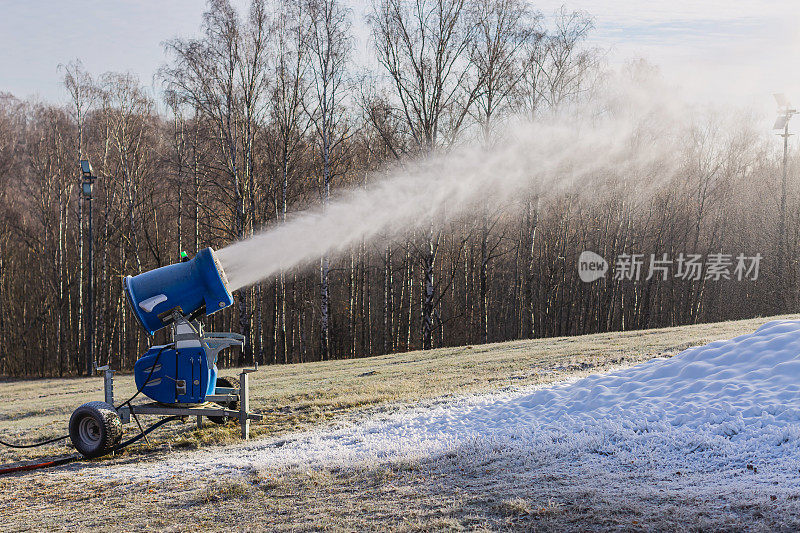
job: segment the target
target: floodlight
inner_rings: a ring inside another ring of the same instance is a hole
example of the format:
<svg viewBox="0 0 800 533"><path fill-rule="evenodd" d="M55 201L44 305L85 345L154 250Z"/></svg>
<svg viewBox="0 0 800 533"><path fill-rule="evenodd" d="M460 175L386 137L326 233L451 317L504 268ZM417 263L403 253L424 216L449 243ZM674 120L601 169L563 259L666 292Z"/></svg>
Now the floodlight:
<svg viewBox="0 0 800 533"><path fill-rule="evenodd" d="M776 93L775 92L774 97L779 107L788 107L790 104L788 100L785 95L786 94L780 93Z"/></svg>
<svg viewBox="0 0 800 533"><path fill-rule="evenodd" d="M87 178L92 176L93 171L90 163L89 160L80 160L81 170L83 177Z"/></svg>

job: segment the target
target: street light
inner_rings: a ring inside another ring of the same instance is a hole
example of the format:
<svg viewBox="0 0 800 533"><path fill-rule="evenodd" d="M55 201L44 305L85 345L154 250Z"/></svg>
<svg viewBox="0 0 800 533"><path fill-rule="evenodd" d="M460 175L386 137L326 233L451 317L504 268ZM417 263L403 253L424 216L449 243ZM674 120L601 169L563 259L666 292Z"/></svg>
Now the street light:
<svg viewBox="0 0 800 533"><path fill-rule="evenodd" d="M88 351L87 356L87 374L92 376L96 365L94 351L94 301L93 266L93 237L92 214L92 201L93 183L96 178L93 174L93 171L89 160L80 160L81 173L83 178L82 185L82 192L87 209L88 225L88 294L87 299L88 307L86 315L87 324L86 327Z"/></svg>
<svg viewBox="0 0 800 533"><path fill-rule="evenodd" d="M791 135L789 132L789 123L793 115L797 113L796 109L792 108L790 103L784 94L776 93L774 97L778 106L778 115L773 127L774 130L783 130L777 135L783 138L784 143L783 164L781 196L779 230L779 256L778 261L779 273L782 274L785 257L786 210L787 188L787 169L788 147L788 140Z"/></svg>

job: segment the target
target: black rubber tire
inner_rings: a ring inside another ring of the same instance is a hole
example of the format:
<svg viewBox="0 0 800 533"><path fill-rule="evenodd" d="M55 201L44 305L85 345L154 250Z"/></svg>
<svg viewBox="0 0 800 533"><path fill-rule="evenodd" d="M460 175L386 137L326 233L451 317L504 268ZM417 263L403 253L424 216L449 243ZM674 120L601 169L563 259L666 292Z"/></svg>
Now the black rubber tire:
<svg viewBox="0 0 800 533"><path fill-rule="evenodd" d="M69 434L72 442L77 451L87 458L98 457L106 454L120 442L123 434L122 422L114 407L104 402L98 401L92 401L82 405L75 410L71 416L69 423Z"/></svg>
<svg viewBox="0 0 800 533"><path fill-rule="evenodd" d="M216 387L239 388L239 382L238 378L232 377L218 377L216 383ZM234 417L222 416L209 416L208 418L214 423L222 425L226 423L229 420L235 419ZM233 401L226 404L219 404L227 409L234 410L238 410L238 401Z"/></svg>

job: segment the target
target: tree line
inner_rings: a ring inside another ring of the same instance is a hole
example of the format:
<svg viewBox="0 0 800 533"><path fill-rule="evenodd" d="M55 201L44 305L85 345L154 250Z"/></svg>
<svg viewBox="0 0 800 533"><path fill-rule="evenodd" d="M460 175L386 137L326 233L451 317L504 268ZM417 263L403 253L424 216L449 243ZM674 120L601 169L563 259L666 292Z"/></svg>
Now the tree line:
<svg viewBox="0 0 800 533"><path fill-rule="evenodd" d="M591 46L592 17L565 9L545 17L525 0L375 0L366 21L371 31L369 58L358 58L352 36L353 14L337 0L254 0L245 14L238 13L227 0L209 0L199 36L165 41L166 62L157 74L159 90L152 95L132 73L90 74L78 60L59 67L69 104L56 105L0 93L0 334L0 374L19 376L86 374L92 364L87 347L88 230L78 160L89 158L98 177L93 200L94 349L99 363L129 370L153 339L148 339L131 316L122 289L122 278L166 265L207 246L220 247L287 220L295 212L328 204L337 190L368 187L384 168L475 140L490 147L512 116L532 119L590 98L609 71L603 51ZM776 145L747 119L733 125L708 112L682 138L679 169L654 186L644 176L607 175L602 189L588 195L568 190L544 197L533 190L501 208L487 204L477 212L389 242L368 242L319 261L318 268L291 270L237 292L235 305L208 318L209 328L242 332L248 339L242 352L224 354L221 364L291 363L508 340L659 327L788 312L796 308L798 224L800 210L791 156L787 200L782 204L781 158ZM652 259L675 261L690 254L703 258L700 276L646 276ZM578 278L578 257L588 249L608 260L610 274L590 284ZM613 274L621 254L640 254L644 273L639 280ZM735 278L736 255L763 256L756 277ZM712 254L730 254L729 276L705 276ZM654 74L642 61L626 67L630 77Z"/></svg>

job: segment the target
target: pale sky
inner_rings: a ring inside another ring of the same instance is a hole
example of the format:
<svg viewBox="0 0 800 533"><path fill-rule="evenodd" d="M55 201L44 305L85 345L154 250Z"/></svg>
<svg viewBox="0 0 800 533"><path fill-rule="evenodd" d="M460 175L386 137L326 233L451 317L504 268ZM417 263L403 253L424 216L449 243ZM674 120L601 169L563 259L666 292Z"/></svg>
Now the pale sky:
<svg viewBox="0 0 800 533"><path fill-rule="evenodd" d="M800 102L800 0L538 0L533 6L550 15L564 3L568 8L586 10L596 18L596 29L592 42L608 51L611 64L642 56L660 67L665 77L706 96L728 100L771 102L772 92L785 92L796 102ZM23 98L32 96L51 101L65 101L57 66L79 57L92 75L108 71L130 71L138 75L144 84L152 87L153 74L165 60L161 42L175 36L189 36L197 33L205 6L205 0L0 0L0 89ZM355 0L345 0L354 12L354 30L359 56L363 58L369 48L368 31L363 21L364 4ZM248 0L234 0L237 6L244 7Z"/></svg>

